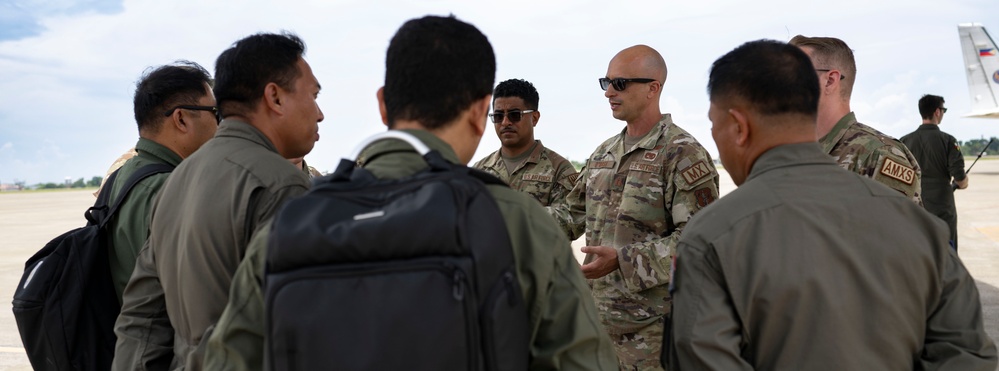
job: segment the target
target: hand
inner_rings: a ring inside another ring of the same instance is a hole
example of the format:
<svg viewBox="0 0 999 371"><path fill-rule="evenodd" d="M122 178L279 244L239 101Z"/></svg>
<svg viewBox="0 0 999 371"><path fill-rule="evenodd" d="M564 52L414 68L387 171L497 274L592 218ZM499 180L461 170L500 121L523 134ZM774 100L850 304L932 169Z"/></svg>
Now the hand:
<svg viewBox="0 0 999 371"><path fill-rule="evenodd" d="M582 272L587 279L595 279L605 276L610 273L619 268L619 263L617 257L617 252L615 248L604 246L586 246L581 248L582 253L593 254L595 258L590 262L581 266Z"/></svg>
<svg viewBox="0 0 999 371"><path fill-rule="evenodd" d="M956 187L958 189L964 189L968 188L969 182L969 180L967 176L965 178L959 181L955 181Z"/></svg>

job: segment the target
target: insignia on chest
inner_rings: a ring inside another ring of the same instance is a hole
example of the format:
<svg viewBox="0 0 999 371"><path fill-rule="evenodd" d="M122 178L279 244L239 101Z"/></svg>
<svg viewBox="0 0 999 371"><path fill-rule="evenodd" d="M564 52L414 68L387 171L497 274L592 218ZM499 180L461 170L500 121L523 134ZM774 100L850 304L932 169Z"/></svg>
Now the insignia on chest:
<svg viewBox="0 0 999 371"><path fill-rule="evenodd" d="M522 178L523 181L547 182L551 182L553 177L551 175L537 174L525 174Z"/></svg>
<svg viewBox="0 0 999 371"><path fill-rule="evenodd" d="M629 170L636 171L646 172L651 173L659 173L661 170L661 165L656 164L642 163L633 163L629 165Z"/></svg>
<svg viewBox="0 0 999 371"><path fill-rule="evenodd" d="M597 169L610 168L614 168L615 162L616 161L593 161L588 165L592 168Z"/></svg>

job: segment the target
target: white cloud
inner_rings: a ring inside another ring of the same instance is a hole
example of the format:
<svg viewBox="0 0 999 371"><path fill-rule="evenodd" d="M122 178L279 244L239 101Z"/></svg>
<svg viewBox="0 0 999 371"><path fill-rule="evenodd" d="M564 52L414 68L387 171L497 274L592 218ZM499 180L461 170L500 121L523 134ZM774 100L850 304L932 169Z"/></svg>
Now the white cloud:
<svg viewBox="0 0 999 371"><path fill-rule="evenodd" d="M374 96L383 79L384 53L389 40L402 21L430 13L455 15L476 25L489 37L497 53L497 81L515 77L531 80L539 89L544 116L537 129L538 137L567 157L582 161L601 141L623 129L623 122L613 119L595 79L604 75L609 59L622 48L642 42L662 52L671 69L661 106L716 155L706 116L707 104L705 88L709 66L717 57L746 41L762 38L785 40L796 34L840 36L856 50L859 71L854 106L863 121L876 123L888 133L899 137L919 123L914 101L925 92L944 95L953 114L944 122L958 139L996 135L995 123L957 118L969 106L956 32L956 23L981 20L980 14L999 14L999 3L970 0L950 2L944 8L929 0L876 2L852 0L836 5L837 12L824 12L826 4L786 0L754 2L686 2L622 0L610 7L605 1L513 1L491 4L444 0L432 2L384 1L166 1L126 0L120 12L55 12L39 20L46 30L36 37L0 43L0 138L10 145L0 157L0 169L17 177L51 181L72 173L76 177L102 175L110 163L137 140L130 103L135 81L145 68L179 59L193 60L213 70L215 56L234 41L251 33L286 29L299 33L310 47L306 56L324 87L319 102L327 118L320 126L321 140L307 160L319 169L330 170L364 137L383 130ZM485 133L477 158L499 147L494 134Z"/></svg>

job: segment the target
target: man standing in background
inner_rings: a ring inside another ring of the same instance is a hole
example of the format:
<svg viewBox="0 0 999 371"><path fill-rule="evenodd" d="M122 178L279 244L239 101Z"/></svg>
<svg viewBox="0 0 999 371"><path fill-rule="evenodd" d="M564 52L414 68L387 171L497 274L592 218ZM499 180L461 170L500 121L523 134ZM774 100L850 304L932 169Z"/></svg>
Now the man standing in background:
<svg viewBox="0 0 999 371"><path fill-rule="evenodd" d="M943 98L935 95L925 95L918 101L918 107L923 123L913 132L904 136L900 139L911 151L917 160L922 171L922 198L924 209L939 217L949 225L951 246L956 250L958 245L957 222L957 215L953 191L957 189L964 189L968 187L968 180L964 168L964 158L954 137L940 130L939 126L946 111Z"/></svg>
<svg viewBox="0 0 999 371"><path fill-rule="evenodd" d="M833 157L840 166L848 170L871 178L904 194L915 202L921 205L921 176L920 167L910 151L898 140L882 133L871 127L858 122L850 107L851 94L856 80L857 69L853 53L846 43L839 39L828 37L807 37L797 34L789 43L802 49L810 58L820 81L820 96L817 123L817 136L824 151Z"/></svg>
<svg viewBox="0 0 999 371"><path fill-rule="evenodd" d="M539 95L532 83L520 79L509 79L498 84L493 92L493 112L489 114L501 143L501 148L476 163L473 167L489 172L507 183L514 189L528 194L545 206L560 202L572 188L578 175L571 163L559 154L546 147L534 137L534 128L540 119L539 102Z"/></svg>

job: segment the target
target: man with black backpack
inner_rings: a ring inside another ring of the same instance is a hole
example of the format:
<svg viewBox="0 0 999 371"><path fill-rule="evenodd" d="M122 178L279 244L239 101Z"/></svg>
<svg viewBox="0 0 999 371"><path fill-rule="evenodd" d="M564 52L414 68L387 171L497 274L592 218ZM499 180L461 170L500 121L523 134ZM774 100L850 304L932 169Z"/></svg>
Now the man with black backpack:
<svg viewBox="0 0 999 371"><path fill-rule="evenodd" d="M209 341L205 367L213 370L374 369L503 369L618 369L612 346L602 328L586 284L564 235L535 200L507 187L493 177L463 166L471 159L484 132L495 75L495 58L489 41L475 27L451 17L428 16L406 22L393 38L387 52L385 86L377 92L382 119L390 131L377 141L363 147L358 161L344 160L335 173L316 182L314 192L290 201L272 222L255 235L234 278L230 300Z"/></svg>
<svg viewBox="0 0 999 371"><path fill-rule="evenodd" d="M115 344L113 326L121 305L122 292L132 272L138 253L147 237L150 216L155 197L174 167L214 135L217 123L211 76L204 68L194 62L180 61L174 64L147 70L137 84L134 101L134 109L140 137L135 147L137 154L108 175L108 187L99 192L95 206L86 211L87 226L66 233L54 239L27 261L25 273L14 297L14 312L25 349L35 370L105 370L110 368Z"/></svg>
<svg viewBox="0 0 999 371"><path fill-rule="evenodd" d="M305 192L309 186L308 178L288 160L309 154L318 138L318 123L325 118L316 101L321 86L304 56L306 44L292 33L273 34L261 33L242 38L222 53L216 61L214 94L222 117L216 135L177 167L161 189L151 217L149 235L124 292L121 313L115 324L116 345L112 370L201 369L205 341L225 307L232 277L254 232L287 200Z"/></svg>
<svg viewBox="0 0 999 371"><path fill-rule="evenodd" d="M134 97L134 113L139 133L139 139L135 146L137 155L127 160L122 166L115 181L110 188L112 200L119 195L126 180L140 168L153 164L164 164L175 167L215 135L218 123L216 103L212 89L213 79L206 69L194 62L180 61L175 64L162 66L145 73L137 85ZM170 173L161 173L147 178L139 182L123 201L117 213L110 221L112 236L112 247L109 251L110 271L120 305L123 290L133 271L136 259L148 235L149 222L156 194L166 181Z"/></svg>

